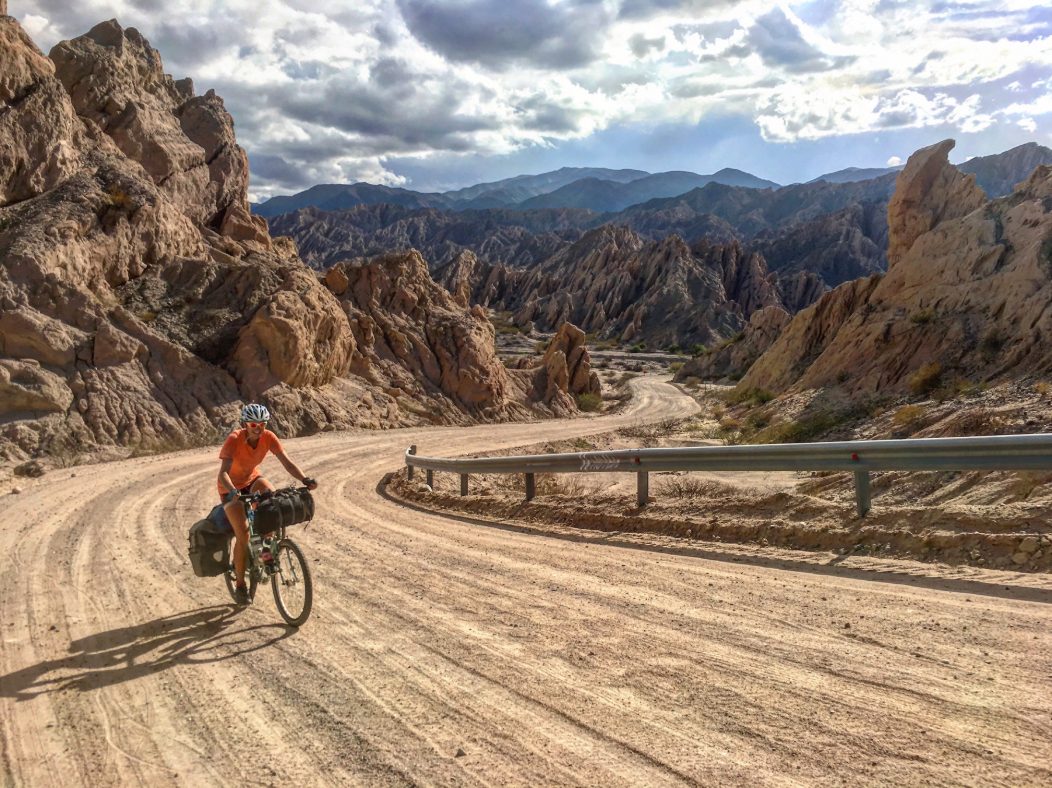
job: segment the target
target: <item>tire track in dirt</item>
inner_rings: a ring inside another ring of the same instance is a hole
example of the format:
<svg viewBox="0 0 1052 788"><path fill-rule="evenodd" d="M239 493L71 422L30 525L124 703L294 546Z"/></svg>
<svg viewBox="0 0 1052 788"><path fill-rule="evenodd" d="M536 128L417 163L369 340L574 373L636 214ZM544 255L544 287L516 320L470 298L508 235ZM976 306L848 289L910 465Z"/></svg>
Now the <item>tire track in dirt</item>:
<svg viewBox="0 0 1052 788"><path fill-rule="evenodd" d="M398 506L376 495L376 484L412 442L425 454L477 452L602 431L654 418L689 415L695 406L669 387L643 380L633 408L615 417L535 424L330 434L287 442L293 458L322 481L317 522L292 534L308 554L316 580L315 613L298 633L282 627L265 587L249 610L233 612L221 579L194 579L186 559L186 529L213 505L217 448L75 469L76 478L53 473L9 499L0 545L19 561L0 580L3 645L0 651L0 762L18 783L54 784L415 783L612 784L863 782L870 784L1004 782L1021 785L1048 782L1052 727L1049 604L768 568L743 554L741 564L475 525ZM972 574L984 582L1035 583L1008 573ZM912 569L936 577L961 576L951 568ZM286 477L272 462L267 473L279 485Z"/></svg>

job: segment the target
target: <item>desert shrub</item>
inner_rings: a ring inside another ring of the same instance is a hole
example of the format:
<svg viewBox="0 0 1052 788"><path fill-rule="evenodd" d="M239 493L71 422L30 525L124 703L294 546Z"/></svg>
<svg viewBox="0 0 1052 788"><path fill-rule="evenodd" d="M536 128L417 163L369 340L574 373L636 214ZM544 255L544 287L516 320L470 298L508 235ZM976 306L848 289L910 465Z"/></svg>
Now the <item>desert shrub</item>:
<svg viewBox="0 0 1052 788"><path fill-rule="evenodd" d="M123 189L115 185L110 187L108 192L109 200L111 205L122 210L128 210L134 207L134 201Z"/></svg>
<svg viewBox="0 0 1052 788"><path fill-rule="evenodd" d="M549 340L540 340L535 343L534 348L535 352L539 354L543 354L547 349L549 344Z"/></svg>
<svg viewBox="0 0 1052 788"><path fill-rule="evenodd" d="M681 353L681 349L678 343L670 343L665 349L667 353L673 354L677 354Z"/></svg>
<svg viewBox="0 0 1052 788"><path fill-rule="evenodd" d="M1034 385L1034 390L1038 395L1045 396L1049 395L1052 391L1052 384L1045 382L1039 382Z"/></svg>
<svg viewBox="0 0 1052 788"><path fill-rule="evenodd" d="M695 357L701 356L709 353L709 350L706 345L698 343L699 344L694 344L691 350L691 355Z"/></svg>
<svg viewBox="0 0 1052 788"><path fill-rule="evenodd" d="M639 342L632 345L628 348L628 352L633 353L638 353L646 351L647 347L645 342Z"/></svg>
<svg viewBox="0 0 1052 788"><path fill-rule="evenodd" d="M845 370L843 370L838 373L836 377L836 381L838 384L842 384L848 381L851 375Z"/></svg>
<svg viewBox="0 0 1052 788"><path fill-rule="evenodd" d="M659 494L665 496L690 499L719 497L726 494L726 488L710 480L699 479L688 476L671 476L661 479L659 489Z"/></svg>
<svg viewBox="0 0 1052 788"><path fill-rule="evenodd" d="M152 310L144 310L137 313L136 316L139 320L145 323L151 323L157 319L158 313Z"/></svg>
<svg viewBox="0 0 1052 788"><path fill-rule="evenodd" d="M904 427L911 427L922 417L925 411L925 407L918 405L904 405L898 409L892 417L894 424Z"/></svg>
<svg viewBox="0 0 1052 788"><path fill-rule="evenodd" d="M754 387L740 390L735 388L725 396L725 400L732 405L746 404L750 406L765 404L775 398L774 395L767 390Z"/></svg>
<svg viewBox="0 0 1052 788"><path fill-rule="evenodd" d="M995 332L990 332L982 338L979 344L979 353L987 360L992 360L998 356L1005 343L1005 339Z"/></svg>
<svg viewBox="0 0 1052 788"><path fill-rule="evenodd" d="M575 396L575 399L578 409L585 412L594 412L600 410L602 405L602 399L599 395L592 393L582 393Z"/></svg>
<svg viewBox="0 0 1052 788"><path fill-rule="evenodd" d="M932 362L923 366L919 369L909 378L908 383L911 392L917 395L927 395L934 391L940 381L943 371L940 363L936 362Z"/></svg>
<svg viewBox="0 0 1052 788"><path fill-rule="evenodd" d="M678 372L684 366L684 362L674 362L670 364L669 368L672 373Z"/></svg>
<svg viewBox="0 0 1052 788"><path fill-rule="evenodd" d="M928 308L913 312L908 319L915 324L922 325L930 323L934 318L934 313L932 309Z"/></svg>
<svg viewBox="0 0 1052 788"><path fill-rule="evenodd" d="M754 435L751 442L756 443L802 443L811 441L850 419L850 414L846 412L828 411L823 411L796 420L784 422L767 427Z"/></svg>

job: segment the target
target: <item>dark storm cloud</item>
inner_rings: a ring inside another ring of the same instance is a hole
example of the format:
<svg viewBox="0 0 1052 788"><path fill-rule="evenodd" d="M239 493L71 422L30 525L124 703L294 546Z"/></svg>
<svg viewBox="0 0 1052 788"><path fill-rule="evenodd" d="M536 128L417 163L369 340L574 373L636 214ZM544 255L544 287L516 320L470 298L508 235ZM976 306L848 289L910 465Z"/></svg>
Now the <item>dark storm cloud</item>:
<svg viewBox="0 0 1052 788"><path fill-rule="evenodd" d="M583 66L596 60L604 31L612 20L603 4L598 2L568 2L552 7L542 0L459 0L455 2L435 3L428 0L398 0L397 4L409 31L422 43L451 61L472 62L501 71L517 64L540 68L565 69Z"/></svg>
<svg viewBox="0 0 1052 788"><path fill-rule="evenodd" d="M225 29L221 26L189 26L184 23L161 22L148 31L139 30L161 54L166 71L178 76L191 74L201 66L221 56L228 50L234 47L236 38L232 34L233 30Z"/></svg>
<svg viewBox="0 0 1052 788"><path fill-rule="evenodd" d="M354 137L357 155L379 155L390 152L410 152L422 150L463 150L475 144L474 133L500 127L496 120L474 113L458 112L464 96L471 94L466 86L449 80L439 81L414 72L404 63L394 58L386 58L374 65L370 83L333 79L323 84L274 86L266 89L266 104L270 111L312 126L329 127Z"/></svg>
<svg viewBox="0 0 1052 788"><path fill-rule="evenodd" d="M663 36L654 38L648 38L642 34L635 34L629 40L629 45L634 55L638 58L644 58L651 50L658 51L662 51L665 47L665 41Z"/></svg>
<svg viewBox="0 0 1052 788"><path fill-rule="evenodd" d="M836 58L828 56L804 40L798 28L785 14L781 9L775 9L765 15L758 18L753 26L749 29L745 44L732 53L740 55L744 49L751 49L760 55L766 65L781 67L792 73L824 71L839 67L851 62L853 58Z"/></svg>
<svg viewBox="0 0 1052 788"><path fill-rule="evenodd" d="M249 153L250 168L253 175L266 180L294 185L299 183L305 174L302 167L288 161L280 155L261 153Z"/></svg>

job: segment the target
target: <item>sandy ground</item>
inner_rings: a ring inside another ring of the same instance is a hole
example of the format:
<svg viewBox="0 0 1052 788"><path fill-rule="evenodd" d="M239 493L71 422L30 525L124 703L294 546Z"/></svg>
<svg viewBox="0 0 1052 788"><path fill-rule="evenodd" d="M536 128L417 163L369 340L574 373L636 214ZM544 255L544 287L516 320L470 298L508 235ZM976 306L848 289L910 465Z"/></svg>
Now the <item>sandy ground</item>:
<svg viewBox="0 0 1052 788"><path fill-rule="evenodd" d="M619 416L535 424L336 434L286 441L290 454L321 481L318 520L294 534L311 559L316 582L314 615L300 631L284 627L264 589L253 606L240 612L230 605L221 579L195 579L186 558L186 529L212 504L217 448L51 472L5 498L0 544L7 559L0 580L0 785L477 784L1049 785L1052 779L1052 588L1048 575L879 561L802 558L781 551L710 544L691 551L652 538L532 529L468 518L444 517L397 505L380 494L379 483L411 442L430 455L475 452L612 429L641 419L687 415L697 406L666 384L643 378L632 406Z"/></svg>

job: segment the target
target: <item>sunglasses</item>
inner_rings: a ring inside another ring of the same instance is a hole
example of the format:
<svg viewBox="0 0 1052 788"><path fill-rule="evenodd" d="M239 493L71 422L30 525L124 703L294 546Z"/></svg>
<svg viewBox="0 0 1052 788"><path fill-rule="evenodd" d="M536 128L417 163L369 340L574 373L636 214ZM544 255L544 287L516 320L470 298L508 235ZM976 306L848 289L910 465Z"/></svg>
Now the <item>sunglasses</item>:
<svg viewBox="0 0 1052 788"><path fill-rule="evenodd" d="M245 427L265 428L267 422L245 422Z"/></svg>

